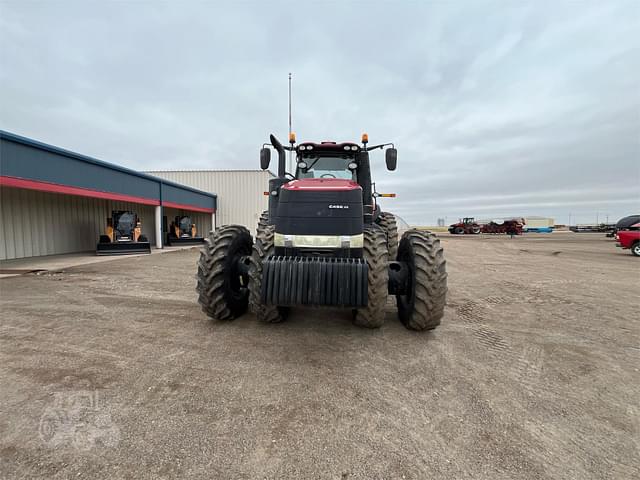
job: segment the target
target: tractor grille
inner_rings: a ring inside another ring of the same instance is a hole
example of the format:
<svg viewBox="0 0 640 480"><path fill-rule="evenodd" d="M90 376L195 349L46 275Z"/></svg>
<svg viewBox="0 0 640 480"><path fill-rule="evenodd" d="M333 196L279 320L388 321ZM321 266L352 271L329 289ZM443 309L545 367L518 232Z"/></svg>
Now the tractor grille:
<svg viewBox="0 0 640 480"><path fill-rule="evenodd" d="M368 267L365 261L360 258L293 257L289 256L270 256L263 262L262 291L262 301L267 304L287 306L302 305L356 307L366 306L368 299Z"/></svg>

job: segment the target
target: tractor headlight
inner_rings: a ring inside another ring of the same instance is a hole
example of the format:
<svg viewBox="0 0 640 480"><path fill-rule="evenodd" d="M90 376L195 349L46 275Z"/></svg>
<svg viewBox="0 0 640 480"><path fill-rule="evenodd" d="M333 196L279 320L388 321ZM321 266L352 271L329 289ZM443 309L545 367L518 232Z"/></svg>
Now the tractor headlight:
<svg viewBox="0 0 640 480"><path fill-rule="evenodd" d="M351 149L351 146L347 145L345 147L344 145L344 150L348 150L347 151Z"/></svg>
<svg viewBox="0 0 640 480"><path fill-rule="evenodd" d="M350 162L348 165L348 169L351 170L356 170L357 168L357 163L355 162Z"/></svg>
<svg viewBox="0 0 640 480"><path fill-rule="evenodd" d="M306 170L308 166L306 162L302 161L301 160L298 164L298 168L302 170Z"/></svg>
<svg viewBox="0 0 640 480"><path fill-rule="evenodd" d="M358 146L353 145L352 147L351 145L351 149L352 151L356 151L358 150Z"/></svg>

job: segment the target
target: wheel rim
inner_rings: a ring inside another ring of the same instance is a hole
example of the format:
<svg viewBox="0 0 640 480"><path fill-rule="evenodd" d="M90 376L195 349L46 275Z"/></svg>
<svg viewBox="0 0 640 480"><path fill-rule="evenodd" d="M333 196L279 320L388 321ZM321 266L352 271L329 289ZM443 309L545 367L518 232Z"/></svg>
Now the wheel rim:
<svg viewBox="0 0 640 480"><path fill-rule="evenodd" d="M640 244L636 244L632 249L633 253L638 256L640 256Z"/></svg>
<svg viewBox="0 0 640 480"><path fill-rule="evenodd" d="M234 301L238 301L248 296L248 276L245 269L242 265L247 265L247 259L250 258L251 252L239 244L233 251L229 252L229 256L226 269L229 273L225 277L226 292Z"/></svg>

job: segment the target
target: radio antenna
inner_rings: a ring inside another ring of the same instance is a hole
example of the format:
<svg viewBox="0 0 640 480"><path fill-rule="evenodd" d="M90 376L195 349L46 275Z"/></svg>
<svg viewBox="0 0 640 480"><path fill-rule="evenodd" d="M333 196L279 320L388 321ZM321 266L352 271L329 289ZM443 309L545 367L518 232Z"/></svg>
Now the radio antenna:
<svg viewBox="0 0 640 480"><path fill-rule="evenodd" d="M292 74L293 73L289 72L288 77L288 112L289 118L288 116L289 124L289 139L291 139L292 127ZM291 169L293 164L292 157L292 152L290 149L289 154L289 164Z"/></svg>
<svg viewBox="0 0 640 480"><path fill-rule="evenodd" d="M292 100L291 90L292 82L292 75L290 72L288 75L288 101L289 127L289 134L291 134L292 130L292 110L291 106Z"/></svg>

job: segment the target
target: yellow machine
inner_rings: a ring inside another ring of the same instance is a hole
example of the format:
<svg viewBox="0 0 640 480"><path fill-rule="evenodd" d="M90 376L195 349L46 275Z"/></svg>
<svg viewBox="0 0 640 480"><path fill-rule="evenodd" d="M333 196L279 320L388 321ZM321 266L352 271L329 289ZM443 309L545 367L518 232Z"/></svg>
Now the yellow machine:
<svg viewBox="0 0 640 480"><path fill-rule="evenodd" d="M105 234L100 236L99 243L97 244L96 253L100 255L135 254L144 253L151 253L150 244L146 236L142 234L142 228L141 223L136 213L129 211L113 211L111 217L107 219L107 225Z"/></svg>
<svg viewBox="0 0 640 480"><path fill-rule="evenodd" d="M197 236L197 230L196 225L189 216L176 216L169 229L167 241L167 245L180 244L195 244L204 242L204 238L200 236Z"/></svg>

